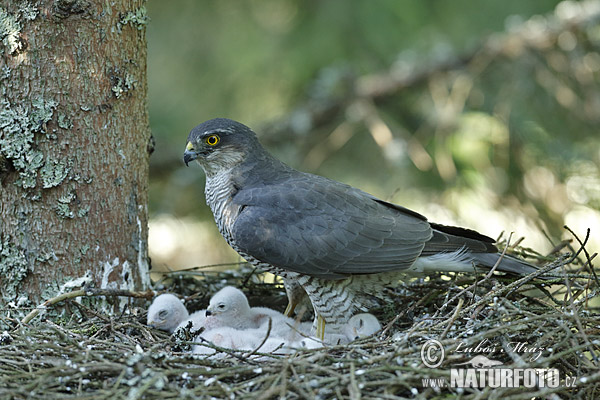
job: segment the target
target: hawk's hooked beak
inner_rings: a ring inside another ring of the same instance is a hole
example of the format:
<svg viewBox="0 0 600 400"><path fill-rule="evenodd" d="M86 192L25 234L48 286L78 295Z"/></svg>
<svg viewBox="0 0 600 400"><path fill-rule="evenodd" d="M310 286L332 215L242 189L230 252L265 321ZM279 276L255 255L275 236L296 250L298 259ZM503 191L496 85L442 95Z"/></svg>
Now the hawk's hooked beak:
<svg viewBox="0 0 600 400"><path fill-rule="evenodd" d="M213 316L215 316L221 314L221 313L219 310L215 310L210 307L208 307L205 312L206 317Z"/></svg>
<svg viewBox="0 0 600 400"><path fill-rule="evenodd" d="M149 322L148 325L154 328L159 328L164 325L165 321L161 321L153 320Z"/></svg>
<svg viewBox="0 0 600 400"><path fill-rule="evenodd" d="M198 155L194 149L194 147L191 142L188 142L186 146L186 151L185 149L183 160L187 167L189 163L190 162L194 160L198 157Z"/></svg>

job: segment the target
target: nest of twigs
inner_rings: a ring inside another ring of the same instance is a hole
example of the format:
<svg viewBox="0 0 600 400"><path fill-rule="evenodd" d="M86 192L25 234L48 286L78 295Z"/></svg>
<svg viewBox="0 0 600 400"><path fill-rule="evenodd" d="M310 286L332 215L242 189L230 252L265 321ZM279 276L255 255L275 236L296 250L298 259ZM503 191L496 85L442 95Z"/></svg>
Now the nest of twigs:
<svg viewBox="0 0 600 400"><path fill-rule="evenodd" d="M85 295L78 301L68 297L50 307L63 315L59 317L47 313L0 335L0 398L105 398L116 399L161 398L321 398L445 398L455 396L465 399L486 398L520 399L543 398L596 398L600 393L600 319L599 282L593 269L592 258L581 245L578 252L553 254L540 271L552 274L556 278L543 281L535 279L535 275L519 278L488 274L437 276L409 281L388 287L397 301L370 311L378 316L385 329L374 336L345 345L302 351L292 355L264 355L221 349L227 355L216 358L181 352L187 343L145 325L145 308L149 303L133 305L118 315L98 311ZM234 272L175 272L162 284L166 290L186 296L189 310L204 308L211 293L226 285L240 286L248 295L252 305L285 306L285 294L278 283L265 283L258 271L244 266ZM431 383L451 385L451 368L472 368L468 364L478 354L502 363L501 369L550 368L558 371L561 382L553 387L534 385L515 387L433 387ZM422 348L429 338L438 340L445 349L445 357L439 366L430 369L424 364Z"/></svg>

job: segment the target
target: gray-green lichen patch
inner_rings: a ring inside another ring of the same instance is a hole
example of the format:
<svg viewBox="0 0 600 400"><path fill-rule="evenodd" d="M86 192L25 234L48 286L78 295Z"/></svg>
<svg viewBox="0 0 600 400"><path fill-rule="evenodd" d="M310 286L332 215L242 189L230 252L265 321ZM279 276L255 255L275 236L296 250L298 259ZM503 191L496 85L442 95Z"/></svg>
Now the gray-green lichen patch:
<svg viewBox="0 0 600 400"><path fill-rule="evenodd" d="M76 254L74 258L75 262L79 264L85 256L87 253L90 247L88 244L85 244L79 248L79 254Z"/></svg>
<svg viewBox="0 0 600 400"><path fill-rule="evenodd" d="M58 103L53 100L45 100L41 98L38 98L33 100L32 104L34 108L31 113L31 121L34 128L33 128L35 132L41 131L46 123L51 120L54 111Z"/></svg>
<svg viewBox="0 0 600 400"><path fill-rule="evenodd" d="M38 170L44 165L42 152L32 148L35 133L45 132L45 125L52 117L57 104L55 101L38 98L32 102L32 107L27 108L23 105L12 106L5 98L0 101L0 156L12 161L13 165L20 175L16 184L24 188L35 188Z"/></svg>
<svg viewBox="0 0 600 400"><path fill-rule="evenodd" d="M11 75L11 68L6 65L2 67L0 76L0 80L6 80L10 79ZM3 85L2 89L3 89L2 93L5 94L6 86L7 85Z"/></svg>
<svg viewBox="0 0 600 400"><path fill-rule="evenodd" d="M70 192L63 196L58 199L58 203L54 210L59 217L67 219L71 219L75 217L75 213L71 210L69 205L76 197L74 192Z"/></svg>
<svg viewBox="0 0 600 400"><path fill-rule="evenodd" d="M90 207L88 206L84 206L79 209L77 213L77 216L81 218L85 217L89 212Z"/></svg>
<svg viewBox="0 0 600 400"><path fill-rule="evenodd" d="M58 259L56 255L52 250L48 251L40 250L35 260L43 263L47 262L51 260L57 261Z"/></svg>
<svg viewBox="0 0 600 400"><path fill-rule="evenodd" d="M62 113L58 115L57 122L59 127L66 130L72 129L73 125L70 119L66 115Z"/></svg>
<svg viewBox="0 0 600 400"><path fill-rule="evenodd" d="M43 155L41 151L32 150L21 157L13 160L13 165L19 172L19 178L15 183L25 189L32 188L36 186L37 173L39 168L43 165Z"/></svg>
<svg viewBox="0 0 600 400"><path fill-rule="evenodd" d="M111 89L116 98L120 98L124 94L135 88L137 81L131 74L125 73L125 77L115 77L115 83Z"/></svg>
<svg viewBox="0 0 600 400"><path fill-rule="evenodd" d="M39 10L28 1L24 1L21 5L19 9L19 11L24 19L29 20L27 21L32 21L36 19L39 13Z"/></svg>
<svg viewBox="0 0 600 400"><path fill-rule="evenodd" d="M93 181L93 178L88 176L89 177L84 177L79 174L75 172L72 175L70 178L72 181L79 182L83 181L84 183L89 184Z"/></svg>
<svg viewBox="0 0 600 400"><path fill-rule="evenodd" d="M74 214L72 210L70 208L68 204L63 203L59 202L57 206L55 207L55 211L58 216L65 219L70 219L74 218Z"/></svg>
<svg viewBox="0 0 600 400"><path fill-rule="evenodd" d="M21 36L21 31L22 27L20 22L19 17L8 13L6 9L0 7L0 38L8 54L14 55L20 52L25 48L25 44ZM24 20L33 21L37 16L39 12L37 8L32 5L29 1L23 1L18 10Z"/></svg>
<svg viewBox="0 0 600 400"><path fill-rule="evenodd" d="M65 179L69 171L69 169L65 163L53 160L53 161L48 160L45 164L40 170L40 176L41 174L43 188L49 188L57 186Z"/></svg>
<svg viewBox="0 0 600 400"><path fill-rule="evenodd" d="M30 272L30 268L24 250L16 246L6 239L0 240L0 276L2 276L3 286L2 298L5 303L15 300L19 291L19 287L21 283Z"/></svg>
<svg viewBox="0 0 600 400"><path fill-rule="evenodd" d="M82 218L88 215L90 208L89 206L80 206L76 213L71 207L73 202L77 197L73 190L59 198L55 210L58 216L62 218L68 219L72 219L76 216Z"/></svg>
<svg viewBox="0 0 600 400"><path fill-rule="evenodd" d="M21 25L17 17L8 13L4 8L0 8L0 39L8 53L9 54L14 54L23 48L24 45L21 39Z"/></svg>
<svg viewBox="0 0 600 400"><path fill-rule="evenodd" d="M124 16L123 15L117 25L119 32L120 32L124 26L129 24L139 30L142 30L149 20L147 13L146 7L142 6L136 10L127 12Z"/></svg>
<svg viewBox="0 0 600 400"><path fill-rule="evenodd" d="M17 106L13 108L9 102L4 99L0 101L1 106L0 113L0 151L6 158L15 159L22 157L28 151L33 140L34 133L30 125L30 120L25 109L21 106Z"/></svg>

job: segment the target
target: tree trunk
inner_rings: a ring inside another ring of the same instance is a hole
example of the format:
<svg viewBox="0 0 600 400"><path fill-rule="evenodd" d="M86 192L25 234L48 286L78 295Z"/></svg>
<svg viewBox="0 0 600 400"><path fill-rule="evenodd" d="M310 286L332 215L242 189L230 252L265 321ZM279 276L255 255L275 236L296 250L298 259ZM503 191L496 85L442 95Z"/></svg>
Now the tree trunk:
<svg viewBox="0 0 600 400"><path fill-rule="evenodd" d="M0 79L2 96L0 111L0 310L12 306L25 307L84 283L102 288L143 289L149 284L147 249L147 197L149 156L151 140L146 105L146 77L145 0L53 0L24 1L0 0Z"/></svg>

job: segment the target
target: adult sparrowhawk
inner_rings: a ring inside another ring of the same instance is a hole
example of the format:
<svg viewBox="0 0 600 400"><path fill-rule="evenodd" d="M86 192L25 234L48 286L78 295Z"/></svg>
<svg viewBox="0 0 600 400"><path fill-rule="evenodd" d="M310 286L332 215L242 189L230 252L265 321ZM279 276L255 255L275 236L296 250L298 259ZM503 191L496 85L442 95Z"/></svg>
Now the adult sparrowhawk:
<svg viewBox="0 0 600 400"><path fill-rule="evenodd" d="M501 256L492 239L472 230L432 223L416 212L382 200L351 186L319 176L295 170L272 156L262 147L253 131L243 124L227 119L218 118L204 122L191 130L184 155L186 165L195 159L206 173L206 199L221 233L231 247L253 265L283 277L289 288L302 288L308 295L315 310L317 334L322 337L325 323L346 323L358 309L365 309L371 296L379 296L384 285L399 278L399 273L429 271L473 271L475 266L492 268ZM535 271L535 266L505 255L497 267L498 271L525 274ZM290 291L288 310L294 309Z"/></svg>

